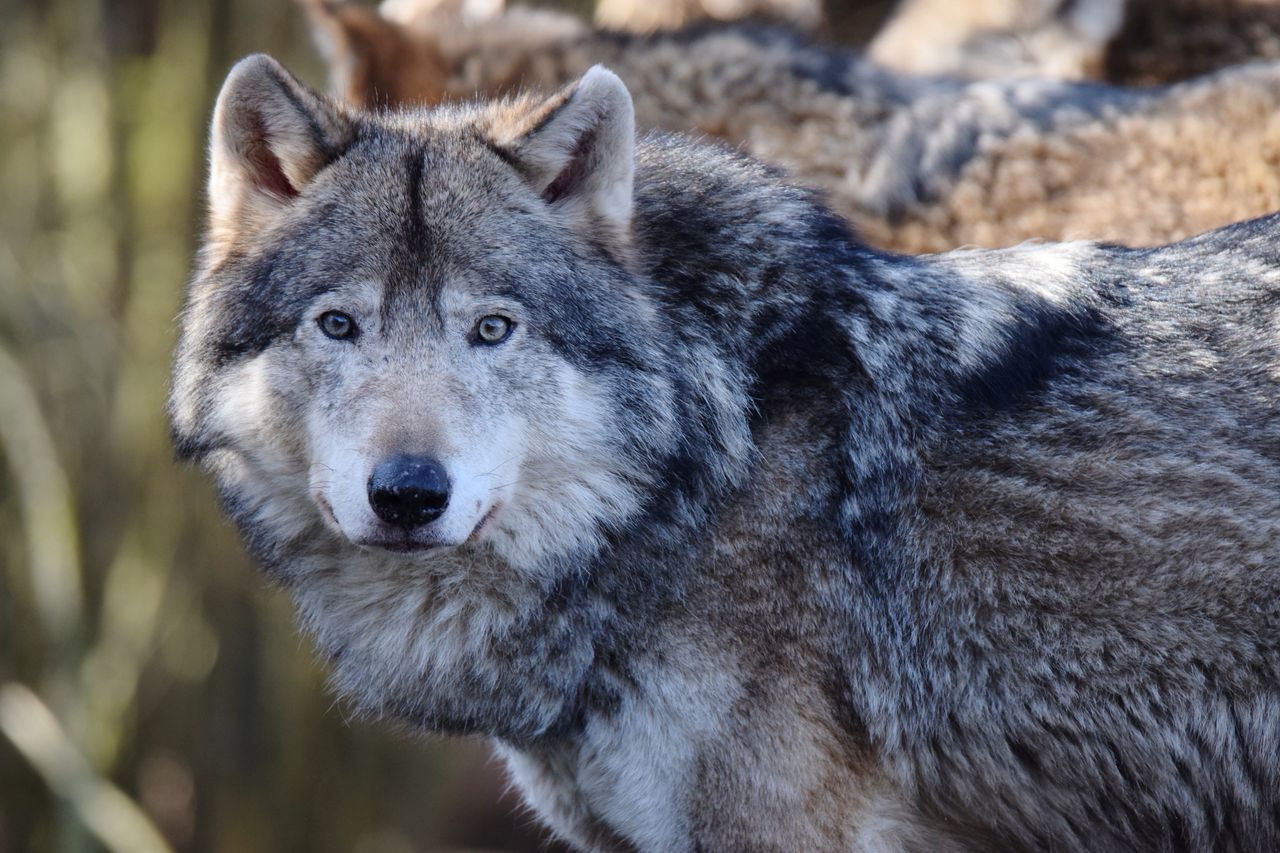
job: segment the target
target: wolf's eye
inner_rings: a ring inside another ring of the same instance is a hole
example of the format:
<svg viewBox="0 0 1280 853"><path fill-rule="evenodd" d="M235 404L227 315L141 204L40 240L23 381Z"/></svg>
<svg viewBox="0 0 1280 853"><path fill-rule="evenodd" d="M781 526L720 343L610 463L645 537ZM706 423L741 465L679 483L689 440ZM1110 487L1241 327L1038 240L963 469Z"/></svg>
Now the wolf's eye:
<svg viewBox="0 0 1280 853"><path fill-rule="evenodd" d="M475 333L478 342L486 344L499 344L508 338L514 326L513 321L498 315L489 315L484 317L478 322Z"/></svg>
<svg viewBox="0 0 1280 853"><path fill-rule="evenodd" d="M340 340L354 337L356 330L356 324L349 314L337 311L327 311L320 316L317 321L324 334L331 338Z"/></svg>

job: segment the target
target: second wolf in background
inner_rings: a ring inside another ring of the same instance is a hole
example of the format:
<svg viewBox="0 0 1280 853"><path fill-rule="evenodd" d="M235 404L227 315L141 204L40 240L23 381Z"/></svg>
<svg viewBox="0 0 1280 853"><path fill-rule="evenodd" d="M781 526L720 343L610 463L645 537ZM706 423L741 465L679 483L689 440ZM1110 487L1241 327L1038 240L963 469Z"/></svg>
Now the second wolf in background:
<svg viewBox="0 0 1280 853"><path fill-rule="evenodd" d="M1004 246L1030 239L1098 238L1130 244L1158 244L1280 208L1280 75L1280 65L1242 69L1157 92L1039 80L967 81L916 76L884 70L847 49L822 46L792 32L748 26L700 27L642 37L597 31L570 15L524 9L490 12L480 21L445 12L413 16L416 1L396 3L392 18L360 5L337 2L309 6L318 37L329 58L335 91L363 106L446 102L531 89L551 90L571 81L597 61L614 67L633 92L640 127L703 133L743 148L827 193L834 207L876 245L908 252L938 251L962 245Z"/></svg>

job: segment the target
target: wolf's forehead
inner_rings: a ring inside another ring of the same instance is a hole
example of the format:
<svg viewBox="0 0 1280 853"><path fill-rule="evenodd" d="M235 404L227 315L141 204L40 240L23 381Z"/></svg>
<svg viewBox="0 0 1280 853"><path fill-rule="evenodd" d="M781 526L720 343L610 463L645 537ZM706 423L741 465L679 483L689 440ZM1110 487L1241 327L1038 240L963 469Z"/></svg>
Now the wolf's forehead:
<svg viewBox="0 0 1280 853"><path fill-rule="evenodd" d="M514 168L477 133L451 132L428 132L376 134L354 146L342 160L345 166L341 189L354 197L377 203L390 198L407 210L409 205L453 203L450 212L458 212L457 208L481 210L475 203L479 198L501 195L512 185L505 178L514 177ZM429 214L441 212L439 208L423 207L420 212Z"/></svg>
<svg viewBox="0 0 1280 853"><path fill-rule="evenodd" d="M457 258L464 261L520 229L522 215L530 213L528 199L521 198L513 169L477 139L460 139L456 133L415 137L399 134L385 138L377 137L358 146L337 165L325 191L324 203L335 210L329 221L343 236L358 235L360 242L349 249L422 262Z"/></svg>
<svg viewBox="0 0 1280 853"><path fill-rule="evenodd" d="M520 303L519 296L512 288L498 286L467 269L427 269L412 277L404 277L372 283L376 296L376 307L385 328L390 329L406 324L416 328L424 325L443 328L451 317L470 314L480 307Z"/></svg>
<svg viewBox="0 0 1280 853"><path fill-rule="evenodd" d="M357 146L334 171L325 193L326 214L308 239L320 253L385 284L391 298L410 298L445 287L468 294L490 295L532 278L545 279L564 266L564 257L547 228L544 207L513 168L474 134L430 134L419 137L403 135L374 139Z"/></svg>

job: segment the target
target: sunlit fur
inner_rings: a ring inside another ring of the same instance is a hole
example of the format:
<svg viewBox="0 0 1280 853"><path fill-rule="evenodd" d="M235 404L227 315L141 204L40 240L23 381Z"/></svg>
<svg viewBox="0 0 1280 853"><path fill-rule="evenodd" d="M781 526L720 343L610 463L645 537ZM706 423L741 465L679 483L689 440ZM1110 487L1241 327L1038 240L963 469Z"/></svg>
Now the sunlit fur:
<svg viewBox="0 0 1280 853"><path fill-rule="evenodd" d="M868 58L884 66L916 73L943 74L992 78L1017 75L1067 79L1101 78L1105 73L1107 48L1125 23L1125 0L899 0L893 14L867 47Z"/></svg>
<svg viewBox="0 0 1280 853"><path fill-rule="evenodd" d="M312 96L269 58L237 65L220 96L211 142L212 173L249 218L240 227L223 197L190 287L170 402L178 449L206 466L255 555L294 598L301 622L331 666L335 689L360 711L421 729L491 737L531 805L562 837L590 850L1088 850L1273 849L1280 845L1280 287L1280 218L1261 219L1153 251L1080 243L908 258L865 249L815 197L740 154L678 139L629 136L630 100L619 79L599 68L557 95L415 113L361 116ZM360 498L372 460L404 448L440 458L461 497L408 555L360 543L373 520ZM476 318L497 311L518 322L508 341L486 349L467 340ZM338 308L355 316L361 334L347 342L324 337L315 317Z"/></svg>
<svg viewBox="0 0 1280 853"><path fill-rule="evenodd" d="M1275 0L1039 0L898 0L894 13L868 46L869 58L887 67L914 72L991 78L1024 75L1071 79L1100 79L1131 85L1153 85L1174 82L1260 59L1280 59L1280 3ZM402 9L426 0L395 0Z"/></svg>

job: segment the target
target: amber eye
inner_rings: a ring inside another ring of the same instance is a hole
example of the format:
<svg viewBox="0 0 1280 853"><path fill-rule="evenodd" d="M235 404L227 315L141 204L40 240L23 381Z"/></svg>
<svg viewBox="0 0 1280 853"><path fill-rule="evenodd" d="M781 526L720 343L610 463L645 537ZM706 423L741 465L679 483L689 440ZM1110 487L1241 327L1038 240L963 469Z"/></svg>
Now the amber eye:
<svg viewBox="0 0 1280 853"><path fill-rule="evenodd" d="M324 313L318 318L317 322L324 334L331 338L341 340L350 339L355 336L357 329L354 320L347 313L336 311L329 311Z"/></svg>
<svg viewBox="0 0 1280 853"><path fill-rule="evenodd" d="M497 344L506 340L514 327L513 321L498 315L489 315L482 318L477 324L475 332L477 341L484 344Z"/></svg>

